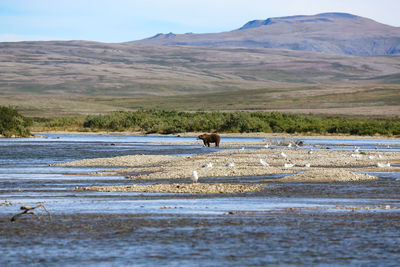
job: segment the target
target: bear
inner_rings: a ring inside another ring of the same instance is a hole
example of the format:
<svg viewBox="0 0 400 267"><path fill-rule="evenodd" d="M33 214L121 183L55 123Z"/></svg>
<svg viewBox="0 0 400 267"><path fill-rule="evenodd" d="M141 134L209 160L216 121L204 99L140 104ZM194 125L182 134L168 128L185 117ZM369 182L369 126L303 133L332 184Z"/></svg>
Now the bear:
<svg viewBox="0 0 400 267"><path fill-rule="evenodd" d="M198 136L197 139L198 140L203 140L204 144L204 146L206 146L210 147L210 143L215 143L215 146L218 147L219 147L220 141L220 136L217 134L214 133L210 134L203 134Z"/></svg>

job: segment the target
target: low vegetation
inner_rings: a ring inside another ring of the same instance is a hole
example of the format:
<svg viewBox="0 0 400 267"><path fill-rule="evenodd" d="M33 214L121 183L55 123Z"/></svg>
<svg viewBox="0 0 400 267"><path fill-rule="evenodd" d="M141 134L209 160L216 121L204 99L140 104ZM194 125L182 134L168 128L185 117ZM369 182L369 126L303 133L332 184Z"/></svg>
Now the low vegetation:
<svg viewBox="0 0 400 267"><path fill-rule="evenodd" d="M33 130L38 132L43 131L53 130L62 131L86 131L83 127L83 122L84 124L85 117L77 116L58 116L56 117L37 117L33 118L34 121Z"/></svg>
<svg viewBox="0 0 400 267"><path fill-rule="evenodd" d="M16 108L10 107L0 106L0 136L9 137L26 137L31 135L29 128L32 124L32 120L20 114Z"/></svg>
<svg viewBox="0 0 400 267"><path fill-rule="evenodd" d="M327 134L375 135L400 135L400 118L382 119L378 118L348 117L331 117L310 115L286 114L274 112L195 112L195 113L172 111L146 110L131 112L120 111L104 115L87 116L84 122L83 126L92 130L125 131L123 130L143 131L147 133L155 133L168 134L184 132L214 132L247 133L251 132L280 133L304 133Z"/></svg>
<svg viewBox="0 0 400 267"><path fill-rule="evenodd" d="M35 131L57 130L70 131L137 131L147 133L171 134L189 132L249 133L253 132L276 133L330 134L369 135L375 135L396 136L400 135L400 117L387 118L348 117L344 116L324 116L297 114L288 114L277 112L200 112L188 112L157 110L118 111L103 115L89 115L85 117L76 117L28 118L19 114L16 108L0 106L0 134L7 137L16 136L30 136L30 127Z"/></svg>

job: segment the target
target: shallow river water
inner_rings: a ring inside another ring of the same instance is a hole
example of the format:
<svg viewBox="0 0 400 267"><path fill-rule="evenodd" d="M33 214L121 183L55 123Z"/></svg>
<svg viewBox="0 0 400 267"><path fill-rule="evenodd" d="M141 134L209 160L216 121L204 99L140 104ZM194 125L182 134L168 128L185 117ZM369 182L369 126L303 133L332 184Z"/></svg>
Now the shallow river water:
<svg viewBox="0 0 400 267"><path fill-rule="evenodd" d="M203 148L200 143L192 145L169 143L195 141L195 137L49 134L42 138L0 139L0 266L40 265L53 266L119 266L123 265L144 266L164 265L169 266L211 266L232 265L236 266L293 265L369 265L396 266L400 260L400 173L375 173L381 180L370 182L325 184L321 183L283 183L272 180L282 176L219 178L216 182L267 183L268 189L263 192L233 195L175 194L145 193L118 193L75 191L75 186L106 185L125 185L133 182L122 176L91 176L86 173L109 168L56 167L49 164L87 158L108 157L137 154L172 155L186 156L215 151L217 148ZM312 139L303 139L306 149L312 146L316 149L352 149L357 145L361 150L400 151L400 140L365 139L359 140ZM12 223L9 219L19 211L20 206L29 205L33 206L43 202L51 217L41 208L36 209L40 219L25 214ZM237 142L246 147L246 142L260 140L256 138L224 137L223 141ZM217 180L211 177L202 181L213 183Z"/></svg>

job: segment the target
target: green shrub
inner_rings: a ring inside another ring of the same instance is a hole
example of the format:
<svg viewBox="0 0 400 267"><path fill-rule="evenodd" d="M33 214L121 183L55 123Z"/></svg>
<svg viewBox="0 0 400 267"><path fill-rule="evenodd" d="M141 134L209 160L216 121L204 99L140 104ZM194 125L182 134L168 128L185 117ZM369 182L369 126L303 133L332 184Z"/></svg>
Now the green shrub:
<svg viewBox="0 0 400 267"><path fill-rule="evenodd" d="M52 117L54 118L39 119L35 118L34 121L35 123L40 124L45 127L53 129L67 129L73 127L77 128L82 126L82 122L83 122L82 118L76 117Z"/></svg>
<svg viewBox="0 0 400 267"><path fill-rule="evenodd" d="M255 132L297 133L338 134L371 135L379 134L382 135L396 135L400 134L400 118L384 119L337 117L330 117L311 115L287 114L276 112L234 112L230 113L222 112L199 112L193 113L173 111L153 110L141 110L134 112L128 112L120 111L105 115L87 116L84 122L84 127L93 129L118 131L127 130L132 130L143 131L147 133L158 133L169 134L183 132L229 132L233 133L238 132L242 133Z"/></svg>
<svg viewBox="0 0 400 267"><path fill-rule="evenodd" d="M25 117L18 112L16 108L0 106L0 135L7 137L17 136L18 137L26 137L31 135L29 128L32 124L32 119Z"/></svg>

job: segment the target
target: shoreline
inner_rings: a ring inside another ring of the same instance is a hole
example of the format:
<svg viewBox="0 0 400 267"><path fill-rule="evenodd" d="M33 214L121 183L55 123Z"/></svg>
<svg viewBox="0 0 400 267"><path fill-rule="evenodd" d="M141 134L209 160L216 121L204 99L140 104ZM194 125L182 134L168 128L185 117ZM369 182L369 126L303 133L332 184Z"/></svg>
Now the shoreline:
<svg viewBox="0 0 400 267"><path fill-rule="evenodd" d="M322 139L326 138L339 139L382 139L399 140L400 136L384 136L380 135L368 136L351 135L343 134L342 135L334 134L330 135L330 134L323 135L319 134L299 134L277 133L271 133L256 132L252 133L217 133L222 137L233 137L274 138L309 138ZM32 131L33 136L45 134L70 134L93 135L124 135L147 136L165 136L188 137L196 137L199 135L204 134L204 132L191 132L171 134L159 134L157 133L147 134L143 132L131 131L124 131L120 132L106 131L61 131L58 130L54 131Z"/></svg>

